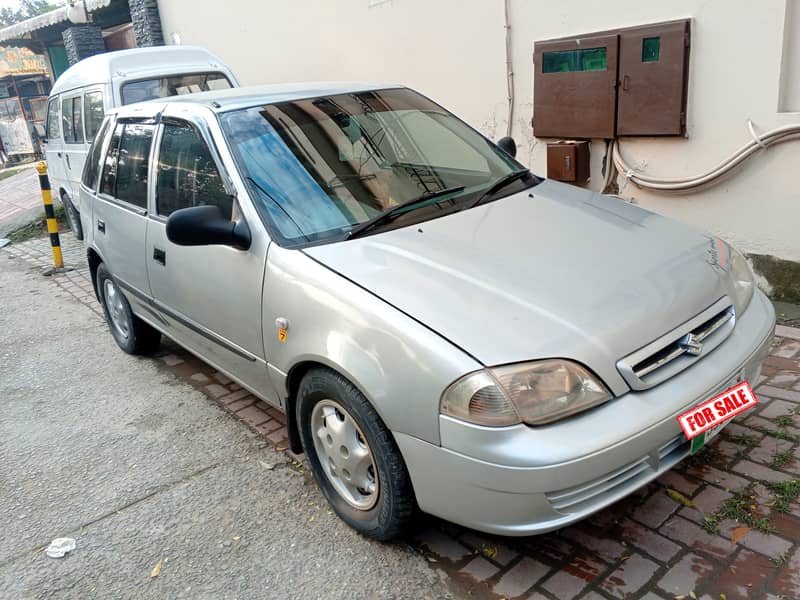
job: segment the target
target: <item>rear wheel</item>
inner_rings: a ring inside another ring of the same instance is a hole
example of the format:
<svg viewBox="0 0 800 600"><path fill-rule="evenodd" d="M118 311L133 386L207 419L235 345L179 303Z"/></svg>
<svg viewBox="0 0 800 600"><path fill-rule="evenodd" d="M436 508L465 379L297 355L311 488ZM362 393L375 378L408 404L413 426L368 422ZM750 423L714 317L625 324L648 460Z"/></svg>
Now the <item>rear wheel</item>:
<svg viewBox="0 0 800 600"><path fill-rule="evenodd" d="M102 262L98 267L96 276L97 288L108 326L116 342L123 351L130 354L149 354L153 352L159 347L161 334L156 330L133 314L126 298Z"/></svg>
<svg viewBox="0 0 800 600"><path fill-rule="evenodd" d="M83 236L82 225L80 220L80 216L69 198L66 194L62 194L61 198L66 220L70 228L79 240L83 240Z"/></svg>
<svg viewBox="0 0 800 600"><path fill-rule="evenodd" d="M312 369L301 381L298 392L297 416L303 448L309 460L316 481L328 501L339 516L352 527L364 535L379 540L391 539L409 526L415 511L415 502L412 485L402 457L391 434L369 402L354 385L337 373L328 369Z"/></svg>

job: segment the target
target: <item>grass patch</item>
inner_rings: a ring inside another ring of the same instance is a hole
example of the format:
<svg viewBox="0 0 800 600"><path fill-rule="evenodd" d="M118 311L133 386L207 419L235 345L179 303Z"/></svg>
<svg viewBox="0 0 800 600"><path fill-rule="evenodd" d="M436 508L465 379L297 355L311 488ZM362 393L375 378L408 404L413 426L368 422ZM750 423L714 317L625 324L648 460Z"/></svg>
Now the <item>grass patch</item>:
<svg viewBox="0 0 800 600"><path fill-rule="evenodd" d="M774 419L775 424L780 428L784 428L793 425L794 421L793 419L793 415L789 414L785 415L781 415Z"/></svg>
<svg viewBox="0 0 800 600"><path fill-rule="evenodd" d="M757 437L740 434L736 434L728 437L729 441L741 445L746 446L751 448L758 445L759 441Z"/></svg>
<svg viewBox="0 0 800 600"><path fill-rule="evenodd" d="M771 467L777 469L792 461L794 457L792 450L788 450L783 452L775 453L770 464Z"/></svg>
<svg viewBox="0 0 800 600"><path fill-rule="evenodd" d="M24 170L24 166L23 168L10 168L0 172L0 181L11 177L15 175Z"/></svg>
<svg viewBox="0 0 800 600"><path fill-rule="evenodd" d="M777 439L788 441L796 444L800 442L800 438L795 435L785 431L769 429L764 427L760 427L755 430Z"/></svg>
<svg viewBox="0 0 800 600"><path fill-rule="evenodd" d="M789 556L789 552L784 553L769 559L773 564L777 568L779 568L788 562Z"/></svg>
<svg viewBox="0 0 800 600"><path fill-rule="evenodd" d="M13 243L17 243L48 234L44 212L34 220L9 233L6 237ZM59 226L59 231L64 231L68 228L66 224L66 220L63 205L58 204L54 206L54 213Z"/></svg>
<svg viewBox="0 0 800 600"><path fill-rule="evenodd" d="M772 492L775 498L773 505L774 510L786 514L789 510L790 504L800 496L800 479L794 477L793 479L781 482L766 482L765 484Z"/></svg>
<svg viewBox="0 0 800 600"><path fill-rule="evenodd" d="M720 521L727 519L732 519L753 529L767 533L775 532L776 528L769 518L756 514L756 507L752 501L751 491L749 488L736 494L722 503L717 511L704 519L703 526L709 533L717 533Z"/></svg>

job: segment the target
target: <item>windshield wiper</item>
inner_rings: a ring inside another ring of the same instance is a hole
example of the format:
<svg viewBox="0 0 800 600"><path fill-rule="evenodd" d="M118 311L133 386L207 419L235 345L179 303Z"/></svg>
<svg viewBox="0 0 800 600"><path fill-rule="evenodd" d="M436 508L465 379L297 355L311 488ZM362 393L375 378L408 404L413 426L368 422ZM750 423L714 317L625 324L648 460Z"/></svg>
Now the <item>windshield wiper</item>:
<svg viewBox="0 0 800 600"><path fill-rule="evenodd" d="M300 234L308 241L310 241L310 239L302 230L300 226L281 204L263 187L255 179L248 175L244 178L249 182L267 198L275 204L295 226Z"/></svg>
<svg viewBox="0 0 800 600"><path fill-rule="evenodd" d="M466 186L457 186L449 188L427 192L418 197L392 207L380 213L374 217L351 228L344 239L352 239L367 231L387 222L400 215L410 211L417 207L416 205L425 206L427 201L442 196L463 191Z"/></svg>
<svg viewBox="0 0 800 600"><path fill-rule="evenodd" d="M523 169L521 170L512 172L502 177L493 183L486 191L465 207L465 209L473 208L505 187L513 182L518 180L531 173L528 169Z"/></svg>

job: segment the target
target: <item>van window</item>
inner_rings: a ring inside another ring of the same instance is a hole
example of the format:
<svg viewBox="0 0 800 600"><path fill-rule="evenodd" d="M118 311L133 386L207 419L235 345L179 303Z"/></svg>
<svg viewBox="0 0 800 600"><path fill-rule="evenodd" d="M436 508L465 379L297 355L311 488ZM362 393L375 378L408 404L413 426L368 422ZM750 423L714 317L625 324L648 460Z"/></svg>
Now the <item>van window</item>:
<svg viewBox="0 0 800 600"><path fill-rule="evenodd" d="M118 163L116 174L116 198L143 208L147 208L147 191L148 161L153 136L154 126L132 123L127 123L124 128L119 146Z"/></svg>
<svg viewBox="0 0 800 600"><path fill-rule="evenodd" d="M84 185L94 191L97 186L97 180L100 169L99 163L103 144L111 120L110 119L103 124L100 132L95 139L90 150L89 157L86 161L82 177L82 181Z"/></svg>
<svg viewBox="0 0 800 600"><path fill-rule="evenodd" d="M53 139L58 139L60 136L59 119L60 121L60 99L57 97L52 99L48 102L46 126L46 137L48 140Z"/></svg>
<svg viewBox="0 0 800 600"><path fill-rule="evenodd" d="M117 168L117 159L119 151L119 144L124 124L118 123L115 128L107 151L102 172L100 192L113 197L115 193Z"/></svg>
<svg viewBox="0 0 800 600"><path fill-rule="evenodd" d="M62 124L64 139L65 143L83 143L84 139L83 130L82 107L82 99L79 95L78 97L64 99L62 105Z"/></svg>
<svg viewBox="0 0 800 600"><path fill-rule="evenodd" d="M156 206L158 215L167 216L177 209L202 205L215 205L220 207L225 217L230 219L232 210L232 198L226 193L217 167L207 146L196 130L188 125L165 124L161 142L158 161L156 191Z"/></svg>
<svg viewBox="0 0 800 600"><path fill-rule="evenodd" d="M93 91L85 94L84 99L85 120L86 136L87 140L93 139L103 120L105 113L103 103L103 95L101 91Z"/></svg>
<svg viewBox="0 0 800 600"><path fill-rule="evenodd" d="M171 96L198 92L232 88L231 83L224 74L215 72L201 73L170 76L137 81L123 84L121 88L122 103L127 104Z"/></svg>

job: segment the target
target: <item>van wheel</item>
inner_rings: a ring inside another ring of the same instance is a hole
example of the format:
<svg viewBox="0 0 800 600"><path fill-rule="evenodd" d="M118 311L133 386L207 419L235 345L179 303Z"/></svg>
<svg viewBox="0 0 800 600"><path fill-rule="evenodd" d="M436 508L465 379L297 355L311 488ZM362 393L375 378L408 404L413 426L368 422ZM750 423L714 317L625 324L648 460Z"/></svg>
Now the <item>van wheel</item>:
<svg viewBox="0 0 800 600"><path fill-rule="evenodd" d="M97 269L96 282L105 317L115 341L124 352L131 354L150 354L159 348L161 333L134 315L127 300L102 262Z"/></svg>
<svg viewBox="0 0 800 600"><path fill-rule="evenodd" d="M64 209L66 220L70 228L73 232L78 240L83 240L83 232L79 214L66 194L62 194L61 198Z"/></svg>
<svg viewBox="0 0 800 600"><path fill-rule="evenodd" d="M336 372L322 367L308 372L300 383L296 408L302 444L317 483L335 512L349 525L365 536L380 540L387 540L395 537L411 524L416 507L412 484L402 457L393 437L369 402L354 385Z"/></svg>

